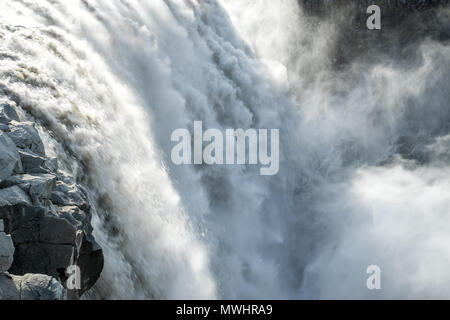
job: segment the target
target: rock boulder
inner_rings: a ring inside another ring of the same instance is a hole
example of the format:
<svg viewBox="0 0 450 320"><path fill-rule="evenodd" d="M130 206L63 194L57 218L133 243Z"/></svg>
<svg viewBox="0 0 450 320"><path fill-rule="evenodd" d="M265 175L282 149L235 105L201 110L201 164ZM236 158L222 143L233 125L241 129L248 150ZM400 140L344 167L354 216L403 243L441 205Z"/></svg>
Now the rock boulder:
<svg viewBox="0 0 450 320"><path fill-rule="evenodd" d="M11 175L16 172L22 172L22 167L20 157L13 141L4 133L0 131L0 181L4 180Z"/></svg>

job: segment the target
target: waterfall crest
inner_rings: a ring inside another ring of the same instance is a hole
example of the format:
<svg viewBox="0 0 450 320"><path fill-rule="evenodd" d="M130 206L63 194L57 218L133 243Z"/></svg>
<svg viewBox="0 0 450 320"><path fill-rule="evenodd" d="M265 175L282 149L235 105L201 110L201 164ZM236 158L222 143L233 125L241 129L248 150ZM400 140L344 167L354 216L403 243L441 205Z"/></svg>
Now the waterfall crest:
<svg viewBox="0 0 450 320"><path fill-rule="evenodd" d="M326 19L321 23L306 15L298 1L188 0L141 1L53 0L0 0L0 94L10 96L40 127L48 147L88 190L95 205L94 234L104 250L105 266L102 277L88 297L95 298L213 299L272 298L407 298L450 298L450 289L441 283L450 280L448 261L450 195L446 191L450 185L450 107L450 48L448 42L426 37L416 41L415 54L409 58L393 56L370 60L370 51L338 65L335 59L343 16ZM202 121L205 128L280 128L280 170L276 176L262 177L256 168L241 166L176 166L170 161L171 133L177 128L190 128L195 121ZM382 268L385 286L381 293L369 292L365 286L366 267L375 264ZM450 22L448 10L440 10L435 24Z"/></svg>

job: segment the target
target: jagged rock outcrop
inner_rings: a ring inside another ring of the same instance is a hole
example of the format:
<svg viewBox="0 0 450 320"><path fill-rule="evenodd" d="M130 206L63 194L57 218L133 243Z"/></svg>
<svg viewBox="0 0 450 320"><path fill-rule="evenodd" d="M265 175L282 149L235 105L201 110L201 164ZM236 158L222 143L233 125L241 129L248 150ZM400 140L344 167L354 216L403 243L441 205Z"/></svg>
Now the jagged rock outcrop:
<svg viewBox="0 0 450 320"><path fill-rule="evenodd" d="M0 274L0 299L58 299L62 297L62 290L68 277L67 270L69 266L76 266L80 269L81 287L77 290L69 292L69 296L77 297L93 286L99 277L103 267L103 251L92 236L91 215L91 207L85 190L77 184L71 175L58 169L57 160L48 158L45 152L45 147L33 122L21 122L14 103L5 101L0 104L0 219L2 228L0 234L0 272L8 272L13 275Z"/></svg>
<svg viewBox="0 0 450 320"><path fill-rule="evenodd" d="M14 173L22 171L20 157L13 141L4 133L0 131L0 181L8 177Z"/></svg>

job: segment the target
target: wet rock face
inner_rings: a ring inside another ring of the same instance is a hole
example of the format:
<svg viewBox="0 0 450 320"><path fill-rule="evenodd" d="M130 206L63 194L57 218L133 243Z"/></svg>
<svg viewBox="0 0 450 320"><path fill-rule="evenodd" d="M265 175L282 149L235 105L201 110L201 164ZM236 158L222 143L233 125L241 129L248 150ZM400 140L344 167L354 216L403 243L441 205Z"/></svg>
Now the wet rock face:
<svg viewBox="0 0 450 320"><path fill-rule="evenodd" d="M86 191L76 183L73 177L58 169L57 161L46 157L44 145L37 130L32 122L21 122L13 103L1 102L0 107L0 222L0 273L7 271L15 276L0 275L0 291L7 287L10 296L19 299L58 298L60 289L54 281L64 286L68 277L67 270L71 265L79 267L81 288L72 292L71 296L79 296L95 284L103 268L103 253L92 234L90 206ZM23 291L14 293L14 287L19 282Z"/></svg>

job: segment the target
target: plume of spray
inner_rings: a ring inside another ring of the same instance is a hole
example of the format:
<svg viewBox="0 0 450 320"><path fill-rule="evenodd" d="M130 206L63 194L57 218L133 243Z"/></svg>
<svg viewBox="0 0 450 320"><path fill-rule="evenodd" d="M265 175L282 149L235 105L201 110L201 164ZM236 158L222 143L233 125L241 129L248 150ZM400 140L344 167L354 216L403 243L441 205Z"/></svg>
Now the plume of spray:
<svg viewBox="0 0 450 320"><path fill-rule="evenodd" d="M417 57L408 63L396 64L394 59L356 59L336 69L336 49L345 18L344 13L319 21L306 15L295 0L267 1L232 0L100 1L1 1L0 52L8 54L0 66L0 89L40 123L49 148L59 157L62 166L71 171L88 187L97 212L94 216L95 234L105 252L105 269L101 279L89 296L93 298L367 298L448 297L450 292L440 282L450 278L450 274L444 267L450 256L444 245L450 240L445 233L449 197L443 192L448 186L448 119L450 47L435 40L420 40ZM189 128L199 119L207 128L280 128L280 173L273 177L261 177L257 169L242 166L178 167L170 162L170 135L175 128ZM374 293L365 289L366 267L372 263L382 266L384 291Z"/></svg>

